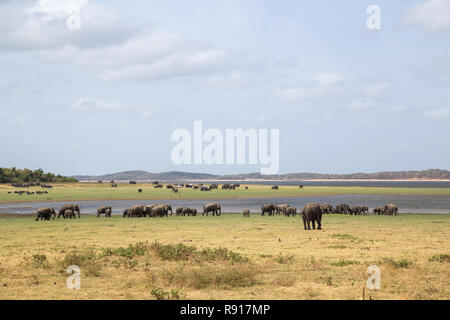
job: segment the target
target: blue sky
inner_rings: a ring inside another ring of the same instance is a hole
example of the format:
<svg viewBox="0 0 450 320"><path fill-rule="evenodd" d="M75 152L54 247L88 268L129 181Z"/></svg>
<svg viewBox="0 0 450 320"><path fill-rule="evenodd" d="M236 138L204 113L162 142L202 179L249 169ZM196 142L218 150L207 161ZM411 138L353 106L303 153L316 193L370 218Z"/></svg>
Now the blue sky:
<svg viewBox="0 0 450 320"><path fill-rule="evenodd" d="M171 132L178 128L193 129L193 120L202 120L205 128L249 128L280 129L280 173L297 172L347 173L436 168L450 169L450 0L368 1L220 0L132 1L53 0L25 1L0 0L0 167L39 168L64 174L100 174L126 170L141 169L156 172L175 170L217 173L233 173L259 171L259 165L229 166L186 165L174 166L169 157L174 143L170 141ZM66 25L68 6L82 3L80 30L69 30ZM381 30L367 30L368 5L378 5L381 9Z"/></svg>

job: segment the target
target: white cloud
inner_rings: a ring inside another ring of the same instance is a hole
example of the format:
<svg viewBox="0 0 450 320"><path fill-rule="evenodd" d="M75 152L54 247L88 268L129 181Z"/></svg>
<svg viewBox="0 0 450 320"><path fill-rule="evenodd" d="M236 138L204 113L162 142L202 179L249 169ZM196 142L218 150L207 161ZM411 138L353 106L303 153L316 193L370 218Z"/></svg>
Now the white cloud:
<svg viewBox="0 0 450 320"><path fill-rule="evenodd" d="M437 119L449 118L450 116L450 107L443 107L441 108L437 108L426 112L425 114L428 118Z"/></svg>
<svg viewBox="0 0 450 320"><path fill-rule="evenodd" d="M110 101L98 100L90 98L79 98L74 102L72 106L74 110L83 111L99 111L103 112L120 111L122 108L121 104L115 101Z"/></svg>
<svg viewBox="0 0 450 320"><path fill-rule="evenodd" d="M97 72L102 79L109 80L155 80L168 78L212 73L225 70L228 62L228 53L222 50L189 44L177 34L160 31L151 31L147 30L136 35L119 45L115 44L98 48L90 48L84 49L74 45L70 45L58 50L43 51L40 55L49 61L60 62L69 62L81 65Z"/></svg>
<svg viewBox="0 0 450 320"><path fill-rule="evenodd" d="M285 87L276 91L276 96L283 100L288 101L314 100L335 97L339 95L340 91L337 85L345 79L342 75L335 73L330 73L326 72L324 73L320 73L315 76L311 79L302 82L302 84L298 86Z"/></svg>
<svg viewBox="0 0 450 320"><path fill-rule="evenodd" d="M381 94L387 90L390 86L391 85L387 82L385 82L381 81L383 82L378 82L367 85L363 90L363 93L368 96L376 96Z"/></svg>
<svg viewBox="0 0 450 320"><path fill-rule="evenodd" d="M409 24L418 25L424 29L428 31L445 31L450 30L450 0L427 0L429 1L418 3L406 13L404 17L404 23Z"/></svg>
<svg viewBox="0 0 450 320"><path fill-rule="evenodd" d="M349 109L357 110L361 110L370 109L376 107L377 105L376 103L372 101L365 98L362 98L358 97L360 98L355 98L348 106Z"/></svg>
<svg viewBox="0 0 450 320"><path fill-rule="evenodd" d="M9 118L9 122L15 124L19 125L23 125L29 122L31 120L28 117L24 116L14 116Z"/></svg>
<svg viewBox="0 0 450 320"><path fill-rule="evenodd" d="M337 73L332 73L324 72L326 73L321 73L315 76L314 79L316 81L320 84L324 86L328 86L333 85L340 82L344 80L343 76Z"/></svg>

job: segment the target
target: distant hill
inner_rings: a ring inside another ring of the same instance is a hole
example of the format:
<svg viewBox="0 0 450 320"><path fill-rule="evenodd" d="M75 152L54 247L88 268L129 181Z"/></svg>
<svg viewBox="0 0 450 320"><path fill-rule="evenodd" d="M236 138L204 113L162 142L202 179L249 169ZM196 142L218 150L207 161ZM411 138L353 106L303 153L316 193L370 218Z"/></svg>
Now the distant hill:
<svg viewBox="0 0 450 320"><path fill-rule="evenodd" d="M140 181L152 181L156 180L161 181L215 180L324 180L328 179L345 180L353 180L357 179L370 180L450 180L450 171L437 169L431 169L420 171L396 171L388 172L366 173L338 174L302 173L292 173L280 175L263 176L259 173L254 173L230 175L217 175L202 173L195 173L176 171L157 173L152 173L140 170L136 171L126 171L117 173L98 176L79 175L71 177L81 181L99 181L97 180L108 181L113 180L118 181L123 180L127 181L131 180Z"/></svg>
<svg viewBox="0 0 450 320"><path fill-rule="evenodd" d="M90 176L84 175L74 176L72 177L80 181L108 181L112 180L119 181L123 180L127 181L131 180L138 181L148 180L146 181L166 181L189 180L195 180L218 179L220 176L210 174L198 173L191 173L178 171L174 171L161 173L152 173L141 170L136 171L126 171L117 173L109 174L98 176Z"/></svg>

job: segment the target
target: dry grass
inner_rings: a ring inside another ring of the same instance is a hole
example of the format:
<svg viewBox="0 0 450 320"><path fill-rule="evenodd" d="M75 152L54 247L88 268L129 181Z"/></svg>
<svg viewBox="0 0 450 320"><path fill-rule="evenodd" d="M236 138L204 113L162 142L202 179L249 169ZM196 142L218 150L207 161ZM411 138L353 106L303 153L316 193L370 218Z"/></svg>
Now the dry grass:
<svg viewBox="0 0 450 320"><path fill-rule="evenodd" d="M123 219L119 217L104 219L84 216L78 220L43 221L35 222L32 217L16 217L0 218L0 299L274 299L360 299L367 277L366 268L373 263L381 268L381 290L367 293L374 299L449 299L450 215L402 215L398 217L380 216L340 216L328 215L324 217L324 231L304 231L299 218L267 217L252 215L249 220L237 215L225 214L220 217L170 217L166 219ZM72 264L80 266L82 273L82 290L67 290L65 269Z"/></svg>

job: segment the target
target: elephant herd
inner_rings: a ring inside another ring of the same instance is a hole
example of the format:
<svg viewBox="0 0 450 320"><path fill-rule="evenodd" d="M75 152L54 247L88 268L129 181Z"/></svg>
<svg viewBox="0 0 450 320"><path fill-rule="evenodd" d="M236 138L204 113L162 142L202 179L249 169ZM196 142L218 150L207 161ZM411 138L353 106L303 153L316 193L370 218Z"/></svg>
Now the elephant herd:
<svg viewBox="0 0 450 320"><path fill-rule="evenodd" d="M319 231L321 229L322 211L321 205L313 203L308 203L299 210L299 214L301 214L305 230L311 230L311 223L314 230L315 228L316 221L317 223ZM291 206L287 204L263 204L261 208L261 216L264 216L266 213L270 216L283 214L287 217L295 217L297 214L297 208ZM249 213L248 210L244 210L243 215L248 217Z"/></svg>
<svg viewBox="0 0 450 320"><path fill-rule="evenodd" d="M154 217L168 217L169 212L172 216L173 212L171 205L167 204L157 204L155 205L152 204L148 205L136 205L124 210L121 216L131 218ZM57 214L54 208L41 208L37 210L36 221L41 220L48 220L63 217L64 219L77 217L80 218L80 209L78 205L64 205L59 209ZM221 216L221 205L217 203L210 203L203 206L203 210L202 214L207 216L211 213L214 216ZM197 216L197 209L193 208L181 207L176 209L176 216ZM103 215L106 217L111 217L112 211L112 206L102 206L97 209L97 217Z"/></svg>
<svg viewBox="0 0 450 320"><path fill-rule="evenodd" d="M42 208L37 210L37 215L35 221L42 220L46 220L55 219L57 216L58 220L61 216L65 219L68 218L75 218L76 216L80 219L80 209L78 205L63 205L58 211L58 216L56 213L55 209L51 208Z"/></svg>

